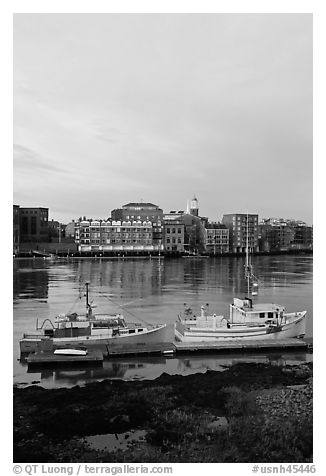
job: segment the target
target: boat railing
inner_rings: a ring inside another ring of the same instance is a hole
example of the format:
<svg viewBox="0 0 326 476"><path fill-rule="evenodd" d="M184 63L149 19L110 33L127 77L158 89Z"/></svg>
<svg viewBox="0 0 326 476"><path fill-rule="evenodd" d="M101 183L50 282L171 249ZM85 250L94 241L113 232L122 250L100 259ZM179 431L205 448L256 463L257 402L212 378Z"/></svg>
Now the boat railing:
<svg viewBox="0 0 326 476"><path fill-rule="evenodd" d="M48 336L47 336L39 334L30 334L24 333L23 335L23 339L49 339L52 337Z"/></svg>

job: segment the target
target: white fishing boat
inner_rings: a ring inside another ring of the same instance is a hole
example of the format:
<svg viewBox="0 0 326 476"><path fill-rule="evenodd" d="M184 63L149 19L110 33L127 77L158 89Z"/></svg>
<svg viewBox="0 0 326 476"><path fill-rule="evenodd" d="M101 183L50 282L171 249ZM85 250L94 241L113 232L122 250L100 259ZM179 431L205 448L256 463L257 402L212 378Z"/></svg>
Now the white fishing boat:
<svg viewBox="0 0 326 476"><path fill-rule="evenodd" d="M177 341L186 342L225 340L235 339L244 340L262 340L301 337L305 335L306 316L307 310L287 313L284 306L273 303L254 303L252 298L248 296L258 296L258 282L253 273L248 243L248 218L247 220L247 237L245 275L247 282L247 296L241 299L235 297L230 305L230 312L228 317L210 312L208 304L201 307L200 313L196 315L190 306L185 305L183 312L179 314L175 326L175 337Z"/></svg>
<svg viewBox="0 0 326 476"><path fill-rule="evenodd" d="M94 347L107 351L107 346L113 343L130 344L137 344L142 345L148 343L161 342L165 340L166 324L162 324L152 325L148 323L127 323L122 314L93 314L93 307L89 300L89 283L86 283L86 313L81 315L76 313L66 314L59 314L54 320L46 319L39 325L38 319L36 325L36 332L26 333L20 341L20 352L23 354L39 350L47 346L47 341L57 349L71 349L79 346Z"/></svg>

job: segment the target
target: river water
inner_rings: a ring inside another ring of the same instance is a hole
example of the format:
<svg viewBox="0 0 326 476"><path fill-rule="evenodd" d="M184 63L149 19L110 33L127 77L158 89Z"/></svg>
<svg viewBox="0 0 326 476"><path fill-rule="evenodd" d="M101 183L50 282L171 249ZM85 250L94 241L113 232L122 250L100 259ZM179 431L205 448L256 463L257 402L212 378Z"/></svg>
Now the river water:
<svg viewBox="0 0 326 476"><path fill-rule="evenodd" d="M23 333L35 330L36 319L54 318L57 314L76 311L83 313L85 308L84 283L90 281L90 298L96 306L95 312L121 312L121 306L126 320L134 322L167 323L169 335L172 341L174 320L185 302L198 310L202 304L210 303L210 311L228 316L230 303L234 297L243 297L246 293L246 284L244 280L244 258L228 257L211 258L145 259L15 259L13 282L13 321L14 382L21 385L36 383L48 388L64 386L82 385L86 382L108 378L140 379L158 377L162 372L185 374L223 369L232 362L243 361L273 361L278 365L300 361L311 360L311 355L300 352L296 354L222 355L207 355L173 358L154 357L148 358L123 358L105 361L102 368L46 370L35 373L29 373L25 362L20 362L19 341ZM259 295L254 299L260 302L273 302L285 306L288 311L308 310L306 337L312 337L313 323L313 261L310 255L294 256L260 256L254 258L254 271L259 280Z"/></svg>

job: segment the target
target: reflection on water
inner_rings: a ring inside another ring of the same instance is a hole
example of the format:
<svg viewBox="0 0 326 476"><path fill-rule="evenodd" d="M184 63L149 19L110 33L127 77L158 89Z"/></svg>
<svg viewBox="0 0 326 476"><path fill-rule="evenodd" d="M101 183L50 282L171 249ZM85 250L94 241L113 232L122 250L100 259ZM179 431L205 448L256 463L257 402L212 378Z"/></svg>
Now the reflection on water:
<svg viewBox="0 0 326 476"><path fill-rule="evenodd" d="M30 260L14 260L13 271L14 269L13 278L13 295L14 299L48 299L48 276L47 269L39 268L38 264L36 264L34 259L31 263Z"/></svg>
<svg viewBox="0 0 326 476"><path fill-rule="evenodd" d="M27 366L19 362L19 340L23 333L35 329L36 319L52 318L62 312L84 312L84 283L89 280L91 298L97 306L96 312L117 312L121 305L127 321L146 321L154 324L164 322L168 324L169 340L173 340L173 325L176 316L185 301L195 309L208 302L213 313L228 315L230 302L235 295L240 297L245 294L246 286L243 276L244 258L217 257L208 259L57 259L53 261L40 259L14 260L14 382L29 382L40 379L43 385L70 385L103 378L154 378L164 372L183 374L221 368L223 359L214 357L183 359L153 359L156 361L105 361L102 368L90 369L62 374L63 370L52 372L46 371L39 375L27 373ZM312 256L261 256L254 258L255 273L259 278L259 289L258 302L273 302L283 305L290 311L307 309L308 313L307 336L312 338ZM260 355L259 359L272 358ZM281 358L289 359L288 354ZM298 360L305 358L303 353Z"/></svg>
<svg viewBox="0 0 326 476"><path fill-rule="evenodd" d="M89 382L106 379L142 380L147 379L154 379L158 377L164 372L170 374L189 375L195 373L203 373L208 370L223 371L231 365L241 362L270 363L277 366L292 365L302 362L307 362L312 361L312 354L307 354L303 352L291 353L280 354L276 353L264 354L246 354L210 356L195 356L179 358L164 358L162 357L118 359L104 360L103 367L84 367L79 369L75 367L48 368L41 370L29 370L25 377L18 381L20 385L37 381L44 387L48 388L57 387L71 387L77 385L83 385Z"/></svg>

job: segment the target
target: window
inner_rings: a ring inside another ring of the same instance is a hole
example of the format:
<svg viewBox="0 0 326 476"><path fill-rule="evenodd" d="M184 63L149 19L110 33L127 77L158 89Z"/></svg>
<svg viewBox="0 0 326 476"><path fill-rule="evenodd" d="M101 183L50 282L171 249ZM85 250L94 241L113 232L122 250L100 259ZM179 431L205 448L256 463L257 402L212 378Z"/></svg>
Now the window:
<svg viewBox="0 0 326 476"><path fill-rule="evenodd" d="M31 233L32 235L36 235L37 232L36 217L31 217Z"/></svg>
<svg viewBox="0 0 326 476"><path fill-rule="evenodd" d="M273 319L274 315L273 316L273 312L268 312L268 317L269 319Z"/></svg>
<svg viewBox="0 0 326 476"><path fill-rule="evenodd" d="M263 312L259 313L259 317L262 318L266 317L265 316L265 314L266 313Z"/></svg>

